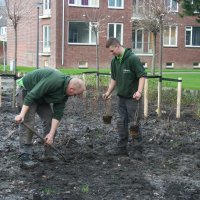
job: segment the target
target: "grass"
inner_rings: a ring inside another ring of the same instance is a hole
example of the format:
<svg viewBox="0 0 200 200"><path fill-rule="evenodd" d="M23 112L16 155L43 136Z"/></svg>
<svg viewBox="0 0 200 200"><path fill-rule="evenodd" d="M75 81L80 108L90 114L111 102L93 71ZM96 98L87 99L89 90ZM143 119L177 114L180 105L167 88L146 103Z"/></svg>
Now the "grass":
<svg viewBox="0 0 200 200"><path fill-rule="evenodd" d="M182 78L182 88L188 90L200 90L200 73L182 73L173 72L175 73L165 74L164 72L163 77L164 78L171 78L177 80L178 78ZM162 83L162 84L164 87L173 88L177 88L177 82L175 82L163 80ZM154 79L154 81L158 82L158 79Z"/></svg>
<svg viewBox="0 0 200 200"><path fill-rule="evenodd" d="M200 90L200 76L199 72L198 74L192 74L186 73L188 74L183 73L185 74L164 74L163 77L167 78L171 78L178 79L179 77L182 78L182 88L185 89L196 90ZM173 87L177 87L177 83L173 82L175 83L171 83Z"/></svg>
<svg viewBox="0 0 200 200"><path fill-rule="evenodd" d="M198 73L193 73L196 72L200 72L200 70L198 69L163 69L163 77L166 78L174 78L172 79L182 78L182 87L183 89L192 90L200 90L200 74ZM66 74L73 75L78 75L83 73L84 72L95 72L96 70L95 68L85 69L80 69L74 68L69 69L59 68L59 70ZM36 69L35 67L28 67L18 66L17 68L17 72L27 73ZM176 88L177 86L177 82L165 81L163 81L163 86L165 87L169 87ZM106 69L99 69L99 72L102 73L109 73L110 71L110 69L108 68ZM0 71L3 73L4 68L3 65L0 65ZM102 78L104 82L106 83L102 85L106 85L108 81L106 78ZM6 73L9 73L9 66L6 66ZM149 73L150 71L149 69L145 70ZM90 79L92 78L88 76L89 80ZM158 71L159 70L156 70L156 74ZM165 72L170 72L169 74ZM95 81L96 80L92 81L95 82ZM183 72L185 73L180 73Z"/></svg>
<svg viewBox="0 0 200 200"><path fill-rule="evenodd" d="M83 184L81 191L84 193L88 193L89 191L89 187L86 183L84 186Z"/></svg>
<svg viewBox="0 0 200 200"><path fill-rule="evenodd" d="M70 69L63 68L59 68L59 70L66 74L72 75L76 75L81 74L84 72L89 72L93 71L91 72L98 71L95 68L85 69L70 68ZM18 66L16 71L19 72L26 73L32 71L36 69L35 67L30 67ZM99 69L99 72L104 73L109 73L110 71L110 69ZM2 72L3 74L4 69L3 65L0 65L0 72ZM4 73L10 73L9 68L9 66L6 66L6 72Z"/></svg>

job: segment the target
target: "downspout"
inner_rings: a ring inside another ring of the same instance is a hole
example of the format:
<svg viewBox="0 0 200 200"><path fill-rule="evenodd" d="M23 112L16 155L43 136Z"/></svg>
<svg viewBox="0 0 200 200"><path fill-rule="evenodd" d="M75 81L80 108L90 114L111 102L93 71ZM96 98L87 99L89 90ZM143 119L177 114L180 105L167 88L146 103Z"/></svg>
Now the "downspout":
<svg viewBox="0 0 200 200"><path fill-rule="evenodd" d="M62 18L62 56L61 60L62 58L61 63L62 67L64 64L64 31L65 25L64 27L65 24L64 23L65 19L64 21L65 13L65 7L64 2L66 1L63 0L63 10L62 15L63 13Z"/></svg>

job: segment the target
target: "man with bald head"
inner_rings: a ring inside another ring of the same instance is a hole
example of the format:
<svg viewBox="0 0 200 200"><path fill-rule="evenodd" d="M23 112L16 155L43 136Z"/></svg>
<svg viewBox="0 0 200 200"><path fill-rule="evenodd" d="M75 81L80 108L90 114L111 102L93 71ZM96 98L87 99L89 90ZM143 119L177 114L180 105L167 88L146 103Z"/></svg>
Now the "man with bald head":
<svg viewBox="0 0 200 200"><path fill-rule="evenodd" d="M75 96L80 95L86 90L85 86L84 81L78 78L67 76L57 70L49 68L41 68L28 73L22 78L17 81L18 88L16 102L17 100L17 105L21 112L14 118L17 124L24 122L34 128L35 116L36 112L42 120L43 128L43 134L45 142L46 143L45 148L44 157L52 157L52 151L48 145L53 143L56 131L59 125L64 112L65 104L69 96ZM19 138L20 142L19 147L20 159L21 163L20 166L25 169L31 168L35 167L37 163L32 161L32 133L23 126L19 125Z"/></svg>

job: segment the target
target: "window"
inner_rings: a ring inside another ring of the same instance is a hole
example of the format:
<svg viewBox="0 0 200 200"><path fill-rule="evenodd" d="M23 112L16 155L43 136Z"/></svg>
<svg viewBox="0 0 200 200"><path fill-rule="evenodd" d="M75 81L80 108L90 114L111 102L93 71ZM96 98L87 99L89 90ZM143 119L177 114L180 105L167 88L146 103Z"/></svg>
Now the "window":
<svg viewBox="0 0 200 200"><path fill-rule="evenodd" d="M166 68L174 68L174 63L172 62L167 62L166 64Z"/></svg>
<svg viewBox="0 0 200 200"><path fill-rule="evenodd" d="M50 32L50 26L48 25L44 25L43 28L43 52L50 52L50 42L51 38L49 37L51 37Z"/></svg>
<svg viewBox="0 0 200 200"><path fill-rule="evenodd" d="M186 34L185 41L186 39L185 43L186 47L200 47L200 27L196 27L188 26L186 28Z"/></svg>
<svg viewBox="0 0 200 200"><path fill-rule="evenodd" d="M123 24L119 23L112 23L108 24L108 38L113 37L117 38L120 42L122 45L123 43Z"/></svg>
<svg viewBox="0 0 200 200"><path fill-rule="evenodd" d="M196 62L193 63L193 68L200 68L200 63Z"/></svg>
<svg viewBox="0 0 200 200"><path fill-rule="evenodd" d="M178 5L177 1L173 0L165 0L165 5L167 6L167 10L169 10L171 12L178 12Z"/></svg>
<svg viewBox="0 0 200 200"><path fill-rule="evenodd" d="M134 51L139 53L140 51L140 53L143 52L143 36L144 34L143 29L135 29L137 30L133 30L132 34L133 48Z"/></svg>
<svg viewBox="0 0 200 200"><path fill-rule="evenodd" d="M149 14L152 8L151 1L152 0L133 0L133 15L141 16L145 15L147 16L148 14L148 12Z"/></svg>
<svg viewBox="0 0 200 200"><path fill-rule="evenodd" d="M3 26L5 27L1 26L3 27L0 27L0 35L6 35L7 33L7 27Z"/></svg>
<svg viewBox="0 0 200 200"><path fill-rule="evenodd" d="M95 33L92 28L93 27L95 23L93 22L69 22L69 35L68 42L74 44L90 44L95 45L96 43L96 37ZM98 35L97 36L98 38Z"/></svg>
<svg viewBox="0 0 200 200"><path fill-rule="evenodd" d="M133 14L138 14L136 15L140 14L143 14L143 7L144 9L143 4L144 3L143 0L133 0L133 7L134 11L133 9Z"/></svg>
<svg viewBox="0 0 200 200"><path fill-rule="evenodd" d="M108 0L108 7L111 8L118 8L123 9L124 7L124 0Z"/></svg>
<svg viewBox="0 0 200 200"><path fill-rule="evenodd" d="M163 38L163 45L166 46L177 46L177 28L178 30L177 26L166 26L164 27Z"/></svg>
<svg viewBox="0 0 200 200"><path fill-rule="evenodd" d="M43 15L50 15L51 11L51 0L43 0Z"/></svg>
<svg viewBox="0 0 200 200"><path fill-rule="evenodd" d="M99 7L99 0L68 0L68 5L71 6L88 7Z"/></svg>

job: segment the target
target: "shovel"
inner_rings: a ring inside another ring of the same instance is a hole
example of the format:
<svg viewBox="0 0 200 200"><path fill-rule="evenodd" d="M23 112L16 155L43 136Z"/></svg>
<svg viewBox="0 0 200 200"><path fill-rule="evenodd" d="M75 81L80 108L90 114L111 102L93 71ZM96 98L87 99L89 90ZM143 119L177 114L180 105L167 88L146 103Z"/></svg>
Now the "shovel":
<svg viewBox="0 0 200 200"><path fill-rule="evenodd" d="M45 141L43 137L39 134L32 128L28 125L26 123L22 122L21 124L22 124L28 129L35 135L43 141L44 144L45 142ZM54 151L64 159L64 161L67 161L63 154L55 147L53 145L49 144L48 144Z"/></svg>

